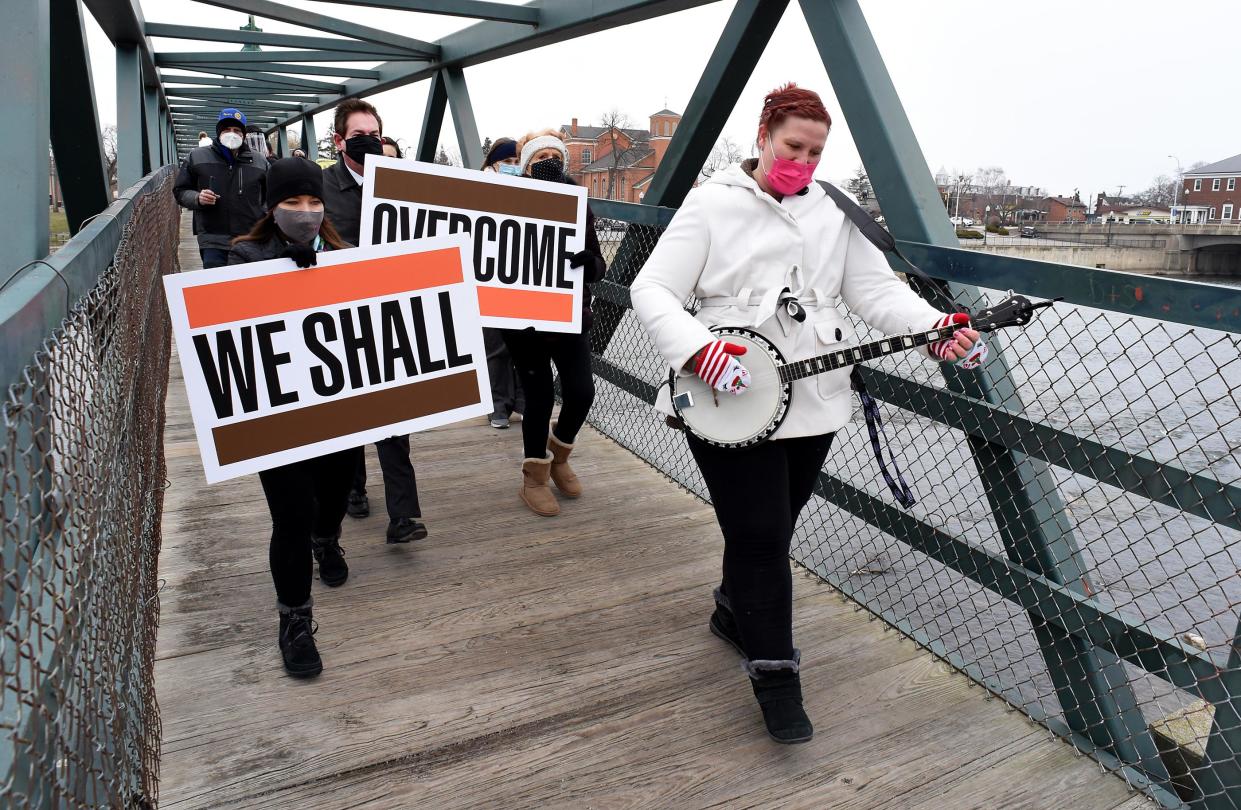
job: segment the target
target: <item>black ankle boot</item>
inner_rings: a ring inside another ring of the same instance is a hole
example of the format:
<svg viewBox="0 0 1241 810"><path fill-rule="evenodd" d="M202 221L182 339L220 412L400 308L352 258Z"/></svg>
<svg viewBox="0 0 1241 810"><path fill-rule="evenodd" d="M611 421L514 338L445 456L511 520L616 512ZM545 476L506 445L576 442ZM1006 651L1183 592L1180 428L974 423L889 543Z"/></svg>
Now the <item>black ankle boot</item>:
<svg viewBox="0 0 1241 810"><path fill-rule="evenodd" d="M808 742L813 736L813 725L803 709L799 670L799 656L795 650L794 660L749 660L742 665L750 677L755 695L762 711L768 733L777 743L790 744Z"/></svg>
<svg viewBox="0 0 1241 810"><path fill-rule="evenodd" d="M344 559L343 550L339 543L340 535L338 531L335 536L328 538L312 537L312 550L315 561L318 563L320 580L327 586L334 587L341 585L347 580L349 572L348 566Z"/></svg>
<svg viewBox="0 0 1241 810"><path fill-rule="evenodd" d="M280 618L279 644L285 668L289 675L296 678L310 678L322 673L322 662L313 638L318 626L313 621L311 607L304 607L287 611L281 610Z"/></svg>
<svg viewBox="0 0 1241 810"><path fill-rule="evenodd" d="M714 635L728 643L744 658L748 658L743 648L740 636L728 597L717 587L713 593L716 605L716 609L710 618L709 627Z"/></svg>

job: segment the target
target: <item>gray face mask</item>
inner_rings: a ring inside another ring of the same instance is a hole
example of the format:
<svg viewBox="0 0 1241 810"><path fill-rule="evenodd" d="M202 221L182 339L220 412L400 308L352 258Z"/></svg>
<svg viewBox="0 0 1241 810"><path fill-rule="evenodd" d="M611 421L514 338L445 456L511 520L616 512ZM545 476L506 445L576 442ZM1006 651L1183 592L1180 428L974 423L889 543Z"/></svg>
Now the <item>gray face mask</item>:
<svg viewBox="0 0 1241 810"><path fill-rule="evenodd" d="M295 243L310 243L318 233L325 213L321 211L307 211L295 210L278 207L273 210L275 223L288 240Z"/></svg>

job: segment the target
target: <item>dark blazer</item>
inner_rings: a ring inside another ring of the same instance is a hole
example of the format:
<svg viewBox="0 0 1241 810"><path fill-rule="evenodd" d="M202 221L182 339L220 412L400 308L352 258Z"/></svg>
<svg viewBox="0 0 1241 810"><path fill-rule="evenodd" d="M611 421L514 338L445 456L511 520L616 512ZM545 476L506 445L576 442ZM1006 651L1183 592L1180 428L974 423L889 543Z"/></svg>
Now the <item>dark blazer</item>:
<svg viewBox="0 0 1241 810"><path fill-rule="evenodd" d="M193 211L193 231L197 235L200 248L215 248L228 249L232 237L246 234L267 211L264 207L268 164L264 157L253 152L243 145L236 153L232 163L227 162L216 139L211 145L193 149L182 162L178 172L174 194L179 204ZM204 206L198 203L198 192L208 187L221 197L214 205Z"/></svg>
<svg viewBox="0 0 1241 810"><path fill-rule="evenodd" d="M352 245L360 245L359 232L362 204L362 188L354 179L341 156L336 163L323 171L325 214L344 241Z"/></svg>

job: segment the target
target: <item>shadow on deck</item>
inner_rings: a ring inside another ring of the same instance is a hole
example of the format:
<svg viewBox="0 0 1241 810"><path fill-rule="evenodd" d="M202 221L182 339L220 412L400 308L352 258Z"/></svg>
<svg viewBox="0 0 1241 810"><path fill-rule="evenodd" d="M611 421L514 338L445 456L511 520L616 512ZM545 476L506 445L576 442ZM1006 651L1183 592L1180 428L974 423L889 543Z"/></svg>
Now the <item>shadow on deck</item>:
<svg viewBox="0 0 1241 810"><path fill-rule="evenodd" d="M373 450L369 452L373 515L345 525L343 540L352 574L343 588L313 587L325 673L313 682L293 682L280 669L274 594L265 557L271 523L256 475L208 487L202 476L179 370L174 367L165 437L169 471L160 575L166 579L155 676L163 724L162 808L642 807L1024 807L1137 808L1151 805L1125 785L931 656L860 611L809 573L796 576L796 636L804 655L806 698L818 734L811 744L784 748L768 740L736 654L706 630L722 543L709 508L588 427L574 461L588 492L555 519L536 519L518 501L519 432L488 429L481 419L413 437L413 451L430 538L402 548L385 546L382 488ZM191 246L183 241L183 268L198 266Z"/></svg>

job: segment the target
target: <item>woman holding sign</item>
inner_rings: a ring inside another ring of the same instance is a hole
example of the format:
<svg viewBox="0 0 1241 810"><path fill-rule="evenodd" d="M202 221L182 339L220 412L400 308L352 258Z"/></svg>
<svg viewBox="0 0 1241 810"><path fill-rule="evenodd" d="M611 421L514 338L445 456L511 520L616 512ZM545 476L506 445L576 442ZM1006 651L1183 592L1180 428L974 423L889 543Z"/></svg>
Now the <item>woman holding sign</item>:
<svg viewBox="0 0 1241 810"><path fill-rule="evenodd" d="M802 360L849 344L853 329L837 308L838 300L886 334L943 326L959 317L938 312L897 279L882 255L812 179L832 121L818 95L790 84L766 96L756 136L761 156L719 172L689 194L631 287L633 308L670 367L682 375L699 375L721 398L744 394L750 383L744 348L718 339L711 326L745 327L759 333L789 360ZM797 380L786 418L769 441L733 449L714 446L687 432L688 445L705 479L724 538L723 575L709 629L740 652L769 734L779 743L799 743L811 739L814 729L802 706L799 651L793 646L790 543L797 517L809 499L835 434L852 416L848 370ZM936 359L963 358L978 333L965 329L927 348ZM682 307L692 294L702 304L696 317ZM671 414L666 388L658 407Z"/></svg>
<svg viewBox="0 0 1241 810"><path fill-rule="evenodd" d="M525 396L522 426L524 453L520 497L536 515L551 516L559 515L560 507L549 485L549 478L564 497L575 498L582 494L582 485L568 463L577 434L584 423L595 394L590 361L590 346L586 334L591 321L589 288L583 291L582 334L539 333L532 330L504 330L504 341L508 347ZM564 173L568 153L557 131L526 135L517 146L519 174L546 182L573 183ZM583 268L587 284L601 280L606 268L595 231L594 215L587 206L585 249L570 257L570 266ZM559 373L563 405L557 422L551 423L554 400L552 363Z"/></svg>
<svg viewBox="0 0 1241 810"><path fill-rule="evenodd" d="M273 528L269 549L269 563L276 591L279 614L279 645L286 671L295 678L314 677L322 671L322 662L314 641L311 588L313 576L312 556L318 562L321 582L329 586L340 586L348 578L348 568L338 541L359 449L350 449L262 471L258 473L269 505ZM290 257L301 269L316 265L316 252L352 247L342 240L324 214L322 168L304 158L289 158L273 163L267 177L268 210L249 233L234 240L229 264L238 264Z"/></svg>

